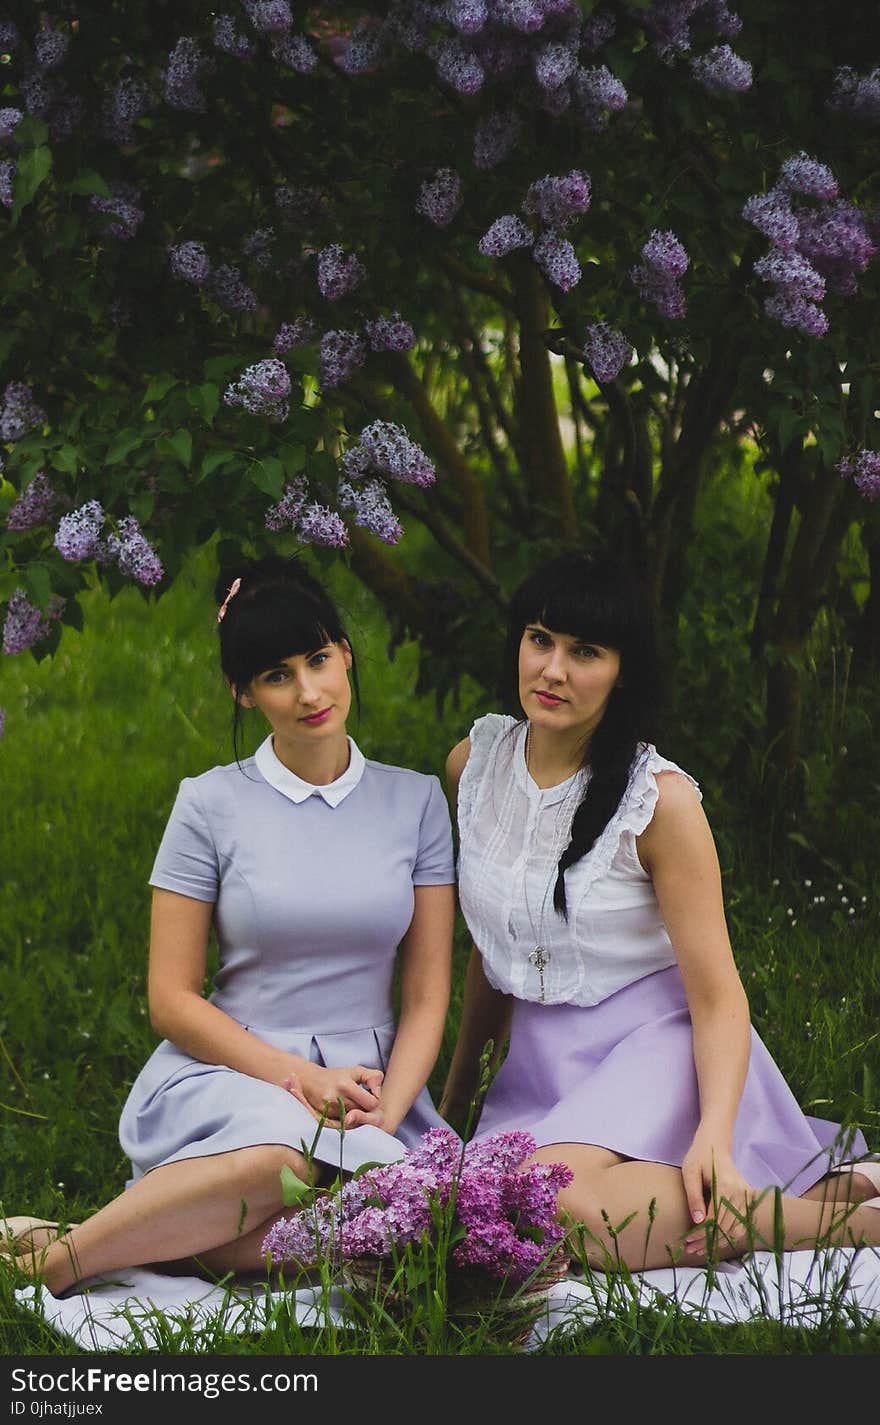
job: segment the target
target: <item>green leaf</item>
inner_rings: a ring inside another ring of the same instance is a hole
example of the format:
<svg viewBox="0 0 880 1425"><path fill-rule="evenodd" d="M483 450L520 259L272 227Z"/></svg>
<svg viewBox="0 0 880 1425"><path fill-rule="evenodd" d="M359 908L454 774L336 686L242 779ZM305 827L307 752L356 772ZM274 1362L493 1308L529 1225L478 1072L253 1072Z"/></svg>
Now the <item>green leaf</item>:
<svg viewBox="0 0 880 1425"><path fill-rule="evenodd" d="M236 452L228 449L216 449L209 452L204 458L196 482L202 481L222 465L237 458Z"/></svg>
<svg viewBox="0 0 880 1425"><path fill-rule="evenodd" d="M21 570L21 580L32 603L41 609L45 609L48 604L52 591L50 574L46 566L39 563L31 563Z"/></svg>
<svg viewBox="0 0 880 1425"><path fill-rule="evenodd" d="M32 148L45 145L48 141L48 126L46 122L26 113L15 129L15 142L25 148Z"/></svg>
<svg viewBox="0 0 880 1425"><path fill-rule="evenodd" d="M285 1164L280 1169L283 1205L289 1207L300 1203L311 1194L312 1190L307 1184L295 1175L289 1166Z"/></svg>
<svg viewBox="0 0 880 1425"><path fill-rule="evenodd" d="M25 151L18 160L17 172L14 182L14 202L11 219L14 224L23 208L29 204L48 175L52 166L52 154L50 148L41 146Z"/></svg>
<svg viewBox="0 0 880 1425"><path fill-rule="evenodd" d="M267 457L261 460L253 460L248 468L248 477L253 485L268 495L277 500L281 497L285 481L285 471L281 461L275 457Z"/></svg>
<svg viewBox="0 0 880 1425"><path fill-rule="evenodd" d="M181 428L166 439L166 444L177 457L187 470L191 464L192 454L192 438L188 430Z"/></svg>
<svg viewBox="0 0 880 1425"><path fill-rule="evenodd" d="M75 475L81 465L79 454L75 447L69 444L65 444L50 453L50 462L53 467L63 473Z"/></svg>
<svg viewBox="0 0 880 1425"><path fill-rule="evenodd" d="M105 179L94 170L86 169L70 181L61 185L63 191L74 194L91 195L95 194L105 197L111 197L111 190Z"/></svg>
<svg viewBox="0 0 880 1425"><path fill-rule="evenodd" d="M284 446L281 453L281 457L285 472L289 478L300 473L306 464L307 452L304 445Z"/></svg>
<svg viewBox="0 0 880 1425"><path fill-rule="evenodd" d="M142 444L144 436L142 431L126 428L112 441L104 458L104 465L111 465L122 462L135 448Z"/></svg>
<svg viewBox="0 0 880 1425"><path fill-rule="evenodd" d="M142 404L149 404L161 400L178 382L178 378L167 372L155 374L151 379L142 400Z"/></svg>
<svg viewBox="0 0 880 1425"><path fill-rule="evenodd" d="M197 410L207 424L212 425L219 406L220 398L219 390L216 384L208 382L198 387L192 387L187 390L187 400L192 407Z"/></svg>

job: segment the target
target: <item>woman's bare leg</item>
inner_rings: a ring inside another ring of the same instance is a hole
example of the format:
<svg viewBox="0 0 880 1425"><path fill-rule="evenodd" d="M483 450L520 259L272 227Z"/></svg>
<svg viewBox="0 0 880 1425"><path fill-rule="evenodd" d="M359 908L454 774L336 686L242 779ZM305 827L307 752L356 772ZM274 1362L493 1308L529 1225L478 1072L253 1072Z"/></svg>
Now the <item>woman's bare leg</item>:
<svg viewBox="0 0 880 1425"><path fill-rule="evenodd" d="M605 1271L621 1264L634 1271L678 1265L701 1266L711 1260L731 1260L751 1250L773 1250L776 1246L776 1193L758 1194L738 1239L713 1241L710 1227L705 1246L690 1252L684 1242L695 1230L687 1205L680 1168L621 1158L605 1149L575 1144L559 1144L540 1149L533 1157L535 1161L567 1163L574 1173L573 1183L558 1194L559 1210L583 1228L582 1234L573 1229L572 1242L581 1241L588 1263ZM818 1245L880 1245L880 1210L854 1205L840 1195L841 1187L830 1179L824 1194L814 1197L781 1196L782 1246L787 1251Z"/></svg>
<svg viewBox="0 0 880 1425"><path fill-rule="evenodd" d="M237 1262L236 1270L257 1270L264 1263L259 1247L271 1221L282 1210L280 1169L286 1164L302 1181L311 1181L310 1165L301 1154L282 1145L262 1145L209 1157L189 1159L152 1170L92 1216L46 1246L39 1248L35 1234L34 1251L19 1253L18 1262L38 1274L53 1295L60 1293L82 1278L125 1267L174 1261L225 1248Z"/></svg>

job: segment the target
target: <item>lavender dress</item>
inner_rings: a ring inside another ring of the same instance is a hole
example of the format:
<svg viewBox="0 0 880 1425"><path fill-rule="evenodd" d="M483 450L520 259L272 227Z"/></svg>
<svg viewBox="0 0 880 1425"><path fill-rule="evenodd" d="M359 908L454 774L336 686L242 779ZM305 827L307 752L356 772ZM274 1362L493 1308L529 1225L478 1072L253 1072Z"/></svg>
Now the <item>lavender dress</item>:
<svg viewBox="0 0 880 1425"><path fill-rule="evenodd" d="M514 998L509 1052L489 1088L474 1137L512 1128L530 1131L539 1146L570 1142L603 1146L628 1158L680 1166L699 1123L699 1103L690 1018L683 983L650 880L637 858L636 838L649 824L658 795L656 774L665 770L688 776L649 745L640 747L621 806L586 857L566 872L568 923L551 909L556 868L587 773L555 787L540 790L529 776L524 759L525 725L492 714L473 724L469 757L459 787L461 906L491 984ZM739 1170L755 1188L780 1187L797 1195L818 1181L832 1164L868 1153L862 1133L804 1114L760 1037L752 1030L750 1062L735 1127L733 1153Z"/></svg>
<svg viewBox="0 0 880 1425"><path fill-rule="evenodd" d="M397 950L413 916L414 886L452 883L455 874L447 803L437 777L364 759L352 741L349 769L330 786L314 787L293 775L275 756L269 737L253 758L182 780L149 883L213 904L220 963L210 1001L266 1042L325 1066L361 1065L385 1069L395 1036L392 988ZM317 1121L283 1088L220 1065L203 1063L164 1040L134 1081L120 1119L120 1143L132 1163L132 1181L159 1165L266 1143L309 1149L318 1160L349 1171L367 1161L395 1161L430 1127L446 1127L424 1089L393 1136L368 1124L343 1133L324 1127L316 1139Z"/></svg>

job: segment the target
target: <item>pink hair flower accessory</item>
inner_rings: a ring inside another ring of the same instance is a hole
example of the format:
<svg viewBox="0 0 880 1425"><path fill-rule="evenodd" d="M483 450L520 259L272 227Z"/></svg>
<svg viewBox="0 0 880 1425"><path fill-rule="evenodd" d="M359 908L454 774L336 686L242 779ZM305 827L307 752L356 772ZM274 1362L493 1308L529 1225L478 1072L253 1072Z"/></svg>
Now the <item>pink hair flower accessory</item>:
<svg viewBox="0 0 880 1425"><path fill-rule="evenodd" d="M221 622L227 611L228 606L239 590L241 583L241 577L236 577L228 589L226 597L219 609L217 615L217 621Z"/></svg>

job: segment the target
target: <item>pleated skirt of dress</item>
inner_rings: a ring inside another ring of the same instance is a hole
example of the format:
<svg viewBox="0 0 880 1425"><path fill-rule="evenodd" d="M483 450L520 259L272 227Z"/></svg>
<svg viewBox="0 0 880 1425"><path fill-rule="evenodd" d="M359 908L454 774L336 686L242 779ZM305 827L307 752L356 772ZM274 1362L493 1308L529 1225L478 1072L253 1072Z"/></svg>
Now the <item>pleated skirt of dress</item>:
<svg viewBox="0 0 880 1425"><path fill-rule="evenodd" d="M134 1081L121 1115L119 1129L120 1144L133 1165L128 1185L159 1165L266 1144L284 1144L330 1167L350 1173L366 1163L398 1161L429 1128L447 1127L426 1089L420 1093L394 1136L370 1124L343 1132L323 1126L284 1088L223 1066L204 1063L189 1056L168 1041L161 1042ZM395 1036L394 1023L361 1029L318 1033L243 1025L276 1047L327 1066L386 1067Z"/></svg>
<svg viewBox="0 0 880 1425"><path fill-rule="evenodd" d="M693 1058L692 1027L680 971L674 966L648 975L594 1006L551 1005L515 1000L508 1054L488 1089L474 1138L513 1128L531 1132L539 1147L568 1142L602 1146L627 1158L681 1166L699 1122L698 1086ZM748 1071L735 1126L733 1153L739 1171L754 1188L778 1187L797 1196L821 1179L832 1165L868 1154L862 1132L804 1114L765 1045L753 1028Z"/></svg>

